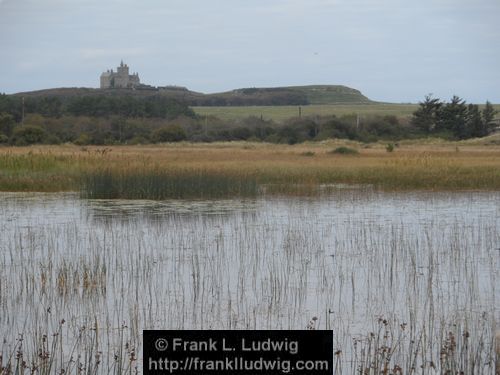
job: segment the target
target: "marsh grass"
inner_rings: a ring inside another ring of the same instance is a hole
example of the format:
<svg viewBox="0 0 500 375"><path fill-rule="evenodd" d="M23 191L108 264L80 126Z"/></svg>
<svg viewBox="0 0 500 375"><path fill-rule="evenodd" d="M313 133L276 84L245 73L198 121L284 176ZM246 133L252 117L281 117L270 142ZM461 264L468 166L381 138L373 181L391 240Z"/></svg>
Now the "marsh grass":
<svg viewBox="0 0 500 375"><path fill-rule="evenodd" d="M38 333L28 341L24 334L20 334L10 352L0 353L0 375L23 375L34 374L41 375L64 374L86 375L109 374L116 375L131 374L138 374L137 357L136 348L131 346L128 342L121 342L117 348L104 348L112 351L103 354L100 341L102 338L99 333L97 320L89 326L83 325L79 327L69 343L64 343L64 336L69 333L65 326L69 323L62 319L54 333ZM65 358L64 350L69 345L70 351ZM127 327L121 326L120 331L125 331ZM121 340L125 337L120 334ZM109 357L113 358L110 362Z"/></svg>
<svg viewBox="0 0 500 375"><path fill-rule="evenodd" d="M156 167L151 170L118 170L104 169L85 173L82 178L81 192L83 197L94 199L114 199L118 198L125 199L155 199L159 200L172 198L177 199L199 198L203 199L233 197L237 196L242 197L256 196L258 188L255 176L247 174L228 174L217 172L209 172L202 170L162 170Z"/></svg>
<svg viewBox="0 0 500 375"><path fill-rule="evenodd" d="M422 326L420 330L411 329L413 325L379 317L374 330L366 335L357 337L353 339L354 367L358 374L369 375L387 374L398 375L423 373L424 374L481 374L488 373L493 367L494 358L491 352L487 348L491 347L490 333L487 320L483 319L478 325L479 332L475 332L476 339L471 339L471 334L466 324L446 322L437 333L437 337L429 337L433 334L424 322L419 322ZM431 353L426 348L429 342L438 343L438 351Z"/></svg>
<svg viewBox="0 0 500 375"><path fill-rule="evenodd" d="M35 151L28 149L22 152L8 150L4 152L0 152L0 190L5 191L42 191L46 192L69 191L78 189L77 178L80 172L81 165L92 162L84 156L76 154L62 154L51 150Z"/></svg>
<svg viewBox="0 0 500 375"><path fill-rule="evenodd" d="M500 151L493 147L462 146L459 153L455 152L456 144L418 146L414 145L401 146L396 153L386 153L383 144L357 150L351 144L325 143L294 146L238 143L224 143L209 145L188 144L153 147L118 147L103 149L89 147L84 150L71 146L49 147L36 149L20 148L0 150L0 191L80 191L83 197L96 198L139 198L149 199L253 196L262 191L270 193L297 195L301 189L305 195L315 195L321 185L349 184L364 185L383 190L500 190ZM345 157L353 154L351 150L358 152L355 157Z"/></svg>

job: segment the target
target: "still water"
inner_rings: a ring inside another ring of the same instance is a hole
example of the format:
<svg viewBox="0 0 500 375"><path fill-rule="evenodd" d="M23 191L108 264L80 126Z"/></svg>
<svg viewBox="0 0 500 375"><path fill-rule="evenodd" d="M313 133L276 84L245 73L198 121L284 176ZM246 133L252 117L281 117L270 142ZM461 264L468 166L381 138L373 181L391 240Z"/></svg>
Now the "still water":
<svg viewBox="0 0 500 375"><path fill-rule="evenodd" d="M72 194L40 194L0 193L0 352L5 358L16 349L22 333L24 357L36 356L41 337L58 333L61 343L54 367L66 368L71 358L100 351L102 373L107 372L118 360L126 367L140 366L141 335L143 329L317 329L332 329L334 333L339 373L354 373L369 362L366 356L373 348L373 336L393 349L389 363L409 370L417 364L425 366L419 373L443 370L442 348L452 334L461 353L451 353L461 362L477 357L475 373L493 373L493 337L500 320L500 284L500 192L430 193L384 193L371 191L342 189L335 193L315 198L263 198L248 200L187 201L126 201L82 200ZM137 360L130 357L130 348L135 348ZM472 369L467 361L462 367Z"/></svg>

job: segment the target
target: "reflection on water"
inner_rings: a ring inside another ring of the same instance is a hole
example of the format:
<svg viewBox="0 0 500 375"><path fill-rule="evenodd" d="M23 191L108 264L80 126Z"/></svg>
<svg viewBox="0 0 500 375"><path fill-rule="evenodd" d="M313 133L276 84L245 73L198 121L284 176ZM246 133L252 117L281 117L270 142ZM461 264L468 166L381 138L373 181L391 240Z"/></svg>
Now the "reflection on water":
<svg viewBox="0 0 500 375"><path fill-rule="evenodd" d="M317 328L334 329L337 348L342 350L347 374L359 365L353 340L361 340L377 328L380 316L394 323L394 327L409 326L399 343L412 342L418 335L427 337L422 356L439 355L441 340L448 330L466 326L476 344L483 338L488 345L477 355L485 361L492 355L492 333L499 318L497 277L500 252L500 194L492 192L440 193L394 193L343 189L320 198L271 198L207 201L129 201L81 200L74 194L0 193L0 341L0 352L12 349L17 335L22 332L27 336L55 332L61 319L68 321L65 341L70 347L82 325L99 324L99 333L109 346L107 361L112 361L113 352L125 335L129 343L140 347L141 330L151 328L178 329L304 329L313 316L318 317ZM411 353L402 346L390 360L406 364Z"/></svg>

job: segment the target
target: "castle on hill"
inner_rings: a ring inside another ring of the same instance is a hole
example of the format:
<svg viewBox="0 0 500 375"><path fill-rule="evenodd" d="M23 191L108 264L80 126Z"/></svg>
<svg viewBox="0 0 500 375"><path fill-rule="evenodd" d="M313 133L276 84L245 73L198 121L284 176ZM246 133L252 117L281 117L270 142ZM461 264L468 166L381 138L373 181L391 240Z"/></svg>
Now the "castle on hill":
<svg viewBox="0 0 500 375"><path fill-rule="evenodd" d="M122 61L116 72L112 69L102 73L100 77L100 89L119 88L133 88L137 87L141 85L138 73L129 74L129 66Z"/></svg>

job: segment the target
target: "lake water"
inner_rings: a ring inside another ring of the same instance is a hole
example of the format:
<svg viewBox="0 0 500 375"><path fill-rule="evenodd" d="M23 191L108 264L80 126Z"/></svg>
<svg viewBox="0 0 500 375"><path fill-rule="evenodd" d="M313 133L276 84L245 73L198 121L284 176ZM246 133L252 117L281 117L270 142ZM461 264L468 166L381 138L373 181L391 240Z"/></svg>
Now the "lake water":
<svg viewBox="0 0 500 375"><path fill-rule="evenodd" d="M381 358L409 373L414 366L421 373L434 373L457 366L479 374L493 374L493 337L500 320L500 284L500 192L386 193L356 189L341 189L337 192L315 198L269 198L209 201L122 201L82 200L73 194L40 194L0 193L0 351L4 359L19 348L21 333L23 358L37 357L45 336L59 348L51 353L55 368L73 369L92 366L92 360L85 357L100 353L99 372L107 373L119 364L121 370L140 366L142 329L305 329L333 329L339 373L354 373ZM391 355L376 351L384 345L390 348Z"/></svg>

